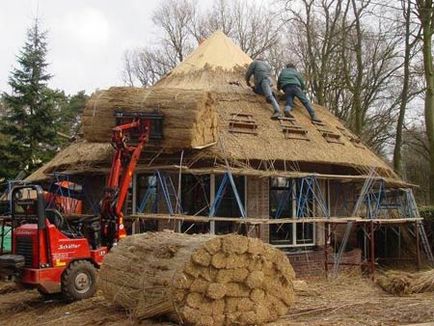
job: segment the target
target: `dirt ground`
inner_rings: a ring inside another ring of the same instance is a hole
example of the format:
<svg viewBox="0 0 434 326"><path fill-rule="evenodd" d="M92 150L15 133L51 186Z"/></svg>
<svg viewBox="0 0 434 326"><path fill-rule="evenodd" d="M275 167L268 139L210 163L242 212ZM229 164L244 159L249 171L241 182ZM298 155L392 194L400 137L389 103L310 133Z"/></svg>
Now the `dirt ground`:
<svg viewBox="0 0 434 326"><path fill-rule="evenodd" d="M295 303L287 316L269 326L298 325L406 325L422 323L429 323L434 326L434 293L417 294L405 297L396 297L386 294L369 279L358 276L350 276L346 275L334 280L317 279L309 280L297 287L297 297ZM100 294L90 299L68 304L55 300L48 300L41 297L37 291L19 289L12 283L4 283L0 284L0 324L5 325L149 325L160 326L173 324L163 321L152 321L148 320L138 321L131 320L126 312L106 302Z"/></svg>

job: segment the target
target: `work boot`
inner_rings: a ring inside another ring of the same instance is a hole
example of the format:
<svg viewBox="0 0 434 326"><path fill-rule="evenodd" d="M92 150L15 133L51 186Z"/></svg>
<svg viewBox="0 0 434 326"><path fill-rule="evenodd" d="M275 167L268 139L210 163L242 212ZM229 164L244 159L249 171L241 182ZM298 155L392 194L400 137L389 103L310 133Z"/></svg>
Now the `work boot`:
<svg viewBox="0 0 434 326"><path fill-rule="evenodd" d="M321 120L315 116L311 118L311 121L315 123L315 122L320 123L323 121Z"/></svg>
<svg viewBox="0 0 434 326"><path fill-rule="evenodd" d="M284 113L285 116L289 118L294 118L294 116L292 115L290 110L285 110Z"/></svg>
<svg viewBox="0 0 434 326"><path fill-rule="evenodd" d="M278 119L282 116L281 115L280 111L275 111L272 116L271 119L277 120Z"/></svg>

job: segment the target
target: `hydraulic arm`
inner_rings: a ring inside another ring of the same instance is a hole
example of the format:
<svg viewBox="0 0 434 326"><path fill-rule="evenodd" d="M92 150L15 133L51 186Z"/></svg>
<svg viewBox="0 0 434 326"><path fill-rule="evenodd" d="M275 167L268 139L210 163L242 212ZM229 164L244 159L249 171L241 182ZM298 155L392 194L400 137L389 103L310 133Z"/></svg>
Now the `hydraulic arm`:
<svg viewBox="0 0 434 326"><path fill-rule="evenodd" d="M143 148L149 140L151 133L151 127L152 121L161 121L162 117L160 114L126 113L117 113L117 118L127 118L133 121L116 126L112 130L112 144L115 150L112 161L111 171L109 175L101 204L101 210L102 236L103 244L111 247L117 243L120 239L126 236L126 232L123 219L123 209L133 175L138 161ZM131 133L137 134L138 138L134 145L129 144ZM162 125L157 123L158 127Z"/></svg>

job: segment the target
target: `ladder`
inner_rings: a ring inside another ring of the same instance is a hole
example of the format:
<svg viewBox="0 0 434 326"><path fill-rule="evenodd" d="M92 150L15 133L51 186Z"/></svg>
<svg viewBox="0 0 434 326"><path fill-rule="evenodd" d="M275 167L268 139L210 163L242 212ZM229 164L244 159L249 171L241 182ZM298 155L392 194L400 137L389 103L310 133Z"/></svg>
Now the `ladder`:
<svg viewBox="0 0 434 326"><path fill-rule="evenodd" d="M421 242L426 255L428 260L431 264L434 264L434 258L429 241L425 231L425 229L422 223L421 222L417 222L417 228L418 228L417 232L419 232Z"/></svg>
<svg viewBox="0 0 434 326"><path fill-rule="evenodd" d="M414 232L418 232L421 240L423 249L427 257L428 261L432 264L434 264L434 257L431 248L424 226L419 220L416 224L418 229ZM420 218L419 210L418 210L415 198L412 189L404 189L408 205L408 213L410 217Z"/></svg>

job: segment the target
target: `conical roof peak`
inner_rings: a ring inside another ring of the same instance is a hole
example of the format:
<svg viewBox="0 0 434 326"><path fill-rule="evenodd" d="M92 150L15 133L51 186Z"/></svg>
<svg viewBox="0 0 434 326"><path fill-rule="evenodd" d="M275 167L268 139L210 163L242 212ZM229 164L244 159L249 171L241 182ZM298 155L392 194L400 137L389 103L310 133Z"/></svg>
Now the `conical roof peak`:
<svg viewBox="0 0 434 326"><path fill-rule="evenodd" d="M172 75L177 74L187 74L196 71L201 70L206 67L231 71L235 68L249 64L252 60L247 54L242 51L240 47L233 42L230 38L225 35L222 31L218 30L212 34L209 38L204 41L183 61L176 67L171 72Z"/></svg>

